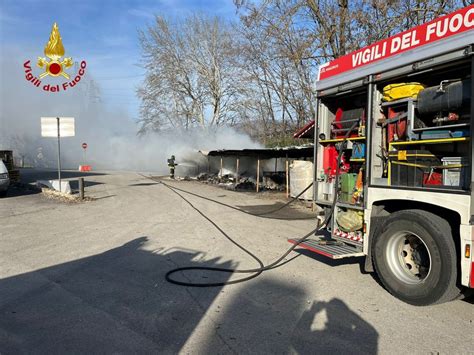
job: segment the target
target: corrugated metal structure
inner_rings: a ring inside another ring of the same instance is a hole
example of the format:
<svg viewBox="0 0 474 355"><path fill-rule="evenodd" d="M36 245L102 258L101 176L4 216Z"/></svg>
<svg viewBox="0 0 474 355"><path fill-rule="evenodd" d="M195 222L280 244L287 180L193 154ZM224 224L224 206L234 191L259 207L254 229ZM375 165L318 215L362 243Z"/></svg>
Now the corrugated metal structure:
<svg viewBox="0 0 474 355"><path fill-rule="evenodd" d="M206 156L229 157L258 157L261 159L284 158L298 158L313 157L313 152L314 146L312 143L307 145L298 146L282 147L270 148L248 149L233 150L225 149L206 151L200 150L199 152Z"/></svg>
<svg viewBox="0 0 474 355"><path fill-rule="evenodd" d="M220 158L220 168L219 176L222 177L223 166L223 159L230 157L235 158L235 175L236 181L239 177L240 161L241 158L248 158L255 159L252 163L256 165L256 191L258 192L260 188L261 174L264 179L267 172L261 170L261 161L273 159L275 160L275 168L273 172L276 174L279 173L277 166L278 159L281 159L285 160L285 170L281 172L285 177L286 192L287 198L289 195L290 161L298 159L304 160L309 158L312 160L314 153L314 144L306 144L308 145L270 148L246 149L235 150L231 149L225 149L206 151L202 150L198 151L206 157L215 157Z"/></svg>

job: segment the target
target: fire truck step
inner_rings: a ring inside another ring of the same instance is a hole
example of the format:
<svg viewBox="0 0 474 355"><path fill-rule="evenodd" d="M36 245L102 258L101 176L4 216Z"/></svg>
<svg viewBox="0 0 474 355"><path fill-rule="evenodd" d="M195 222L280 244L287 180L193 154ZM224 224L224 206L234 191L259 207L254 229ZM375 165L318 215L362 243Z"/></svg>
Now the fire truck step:
<svg viewBox="0 0 474 355"><path fill-rule="evenodd" d="M298 247L303 248L324 256L328 257L332 259L340 259L350 257L355 257L364 256L364 254L361 250L343 243L341 244L323 244L317 240L312 240L310 239L298 245ZM297 243L297 239L289 239L288 241L293 244Z"/></svg>

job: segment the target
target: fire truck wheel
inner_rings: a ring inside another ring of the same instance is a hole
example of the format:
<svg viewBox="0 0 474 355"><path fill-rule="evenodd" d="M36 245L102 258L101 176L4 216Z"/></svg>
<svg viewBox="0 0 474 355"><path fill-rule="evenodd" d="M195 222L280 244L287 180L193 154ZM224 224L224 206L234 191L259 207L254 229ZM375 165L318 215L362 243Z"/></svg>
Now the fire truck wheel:
<svg viewBox="0 0 474 355"><path fill-rule="evenodd" d="M422 210L406 210L393 213L387 219L382 227L380 234L376 236L372 244L372 251L375 269L383 284L394 296L410 304L420 306L446 302L454 299L459 295L460 289L457 284L457 260L455 246L450 225L447 221L436 215Z"/></svg>

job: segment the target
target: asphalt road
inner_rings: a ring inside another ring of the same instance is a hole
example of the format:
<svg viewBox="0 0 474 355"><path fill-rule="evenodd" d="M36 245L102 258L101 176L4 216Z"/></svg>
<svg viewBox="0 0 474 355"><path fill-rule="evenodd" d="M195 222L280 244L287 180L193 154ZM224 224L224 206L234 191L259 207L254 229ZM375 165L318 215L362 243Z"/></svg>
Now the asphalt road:
<svg viewBox="0 0 474 355"><path fill-rule="evenodd" d="M43 194L14 190L9 198L0 200L0 353L128 353L132 352L189 353L378 353L386 354L473 353L474 309L473 301L457 301L436 306L419 308L402 303L387 293L372 275L361 272L362 259L349 259L336 262L308 253L293 253L299 256L285 265L245 283L216 288L193 288L174 286L164 280L165 272L177 266L256 267L256 263L232 244L208 221L178 196L163 186L132 173L106 173L102 175L87 175L87 193L97 199L91 202L72 204L46 199ZM253 217L195 197L188 197L191 203L237 241L250 249L267 263L275 259L289 246L286 238L301 236L314 227L313 220L286 221ZM271 208L283 201L266 194L238 193L194 182L175 182L176 186L234 205L256 210ZM232 279L239 275L185 272L183 279L205 282ZM281 213L299 216L307 214L301 207Z"/></svg>

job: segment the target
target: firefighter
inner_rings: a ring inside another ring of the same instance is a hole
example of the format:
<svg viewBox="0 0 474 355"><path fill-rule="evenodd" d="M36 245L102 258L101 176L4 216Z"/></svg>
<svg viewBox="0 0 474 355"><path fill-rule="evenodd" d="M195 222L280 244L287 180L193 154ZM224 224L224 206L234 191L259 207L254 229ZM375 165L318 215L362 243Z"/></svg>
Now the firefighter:
<svg viewBox="0 0 474 355"><path fill-rule="evenodd" d="M170 178L173 179L175 178L175 168L178 164L175 163L175 157L173 154L170 159L166 160L168 161L168 166L170 170Z"/></svg>

